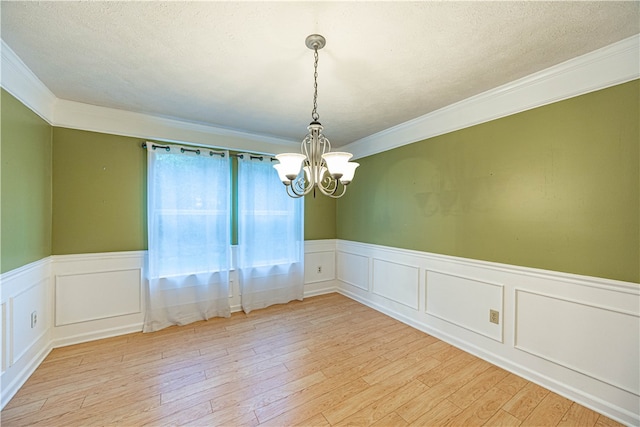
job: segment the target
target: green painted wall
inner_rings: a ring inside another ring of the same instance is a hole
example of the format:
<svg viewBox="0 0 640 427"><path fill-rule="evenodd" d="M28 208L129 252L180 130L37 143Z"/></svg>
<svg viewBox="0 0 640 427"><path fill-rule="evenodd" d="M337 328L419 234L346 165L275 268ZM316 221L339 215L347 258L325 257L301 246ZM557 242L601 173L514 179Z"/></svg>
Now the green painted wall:
<svg viewBox="0 0 640 427"><path fill-rule="evenodd" d="M305 197L305 220L304 228L305 240L336 239L336 199L335 199L318 194L315 198L311 195Z"/></svg>
<svg viewBox="0 0 640 427"><path fill-rule="evenodd" d="M56 127L53 131L53 233L52 246L53 254L69 254L143 250L147 248L146 237L146 153L141 147L142 139Z"/></svg>
<svg viewBox="0 0 640 427"><path fill-rule="evenodd" d="M0 161L1 165L0 236L1 243L0 272L6 272L51 255L51 158L52 154L51 139L51 126L7 92L1 90L1 102Z"/></svg>
<svg viewBox="0 0 640 427"><path fill-rule="evenodd" d="M640 85L638 80L451 133L358 160L361 164L348 194L337 202L337 238L463 257L636 282L640 281L640 152L639 112Z"/></svg>
<svg viewBox="0 0 640 427"><path fill-rule="evenodd" d="M140 250L147 249L146 220L146 151L141 149L142 139L63 128L53 128L53 254L66 254ZM305 239L335 238L335 201L325 198L305 200ZM237 227L234 222L232 229L232 243L237 243ZM234 161L234 171L238 167Z"/></svg>
<svg viewBox="0 0 640 427"><path fill-rule="evenodd" d="M305 238L309 240L337 238L499 262L630 281L640 281L640 132L638 127L640 84L634 81L361 159L357 175L344 199L305 198ZM1 191L2 273L53 254L138 250L146 248L146 162L140 139L61 128L53 128L8 94L2 90Z"/></svg>

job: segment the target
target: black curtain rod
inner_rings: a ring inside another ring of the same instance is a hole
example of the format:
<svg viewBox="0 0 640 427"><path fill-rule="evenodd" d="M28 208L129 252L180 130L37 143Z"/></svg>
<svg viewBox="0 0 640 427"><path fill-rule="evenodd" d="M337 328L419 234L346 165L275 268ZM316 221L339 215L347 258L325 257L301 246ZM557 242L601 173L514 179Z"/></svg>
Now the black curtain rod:
<svg viewBox="0 0 640 427"><path fill-rule="evenodd" d="M201 150L198 148L190 149L190 148L181 147L180 150L182 153L187 152L192 152L200 156ZM165 149L168 153L170 150L170 146L166 145L162 145L153 143L152 145L152 149L160 148ZM263 161L265 156L249 154L251 160L258 160ZM209 152L210 156L217 155L224 157L226 153L217 151L211 150ZM243 159L245 154L236 154L230 153L229 156ZM147 142L143 142L140 146L144 149L148 148L147 147ZM267 156L265 157L270 157L270 161L277 161L274 157Z"/></svg>
<svg viewBox="0 0 640 427"><path fill-rule="evenodd" d="M191 149L189 148L181 147L180 149L181 153L190 152L200 155L202 151L198 148ZM154 150L160 148L165 149L168 153L170 150L170 146L166 145L168 146L153 143L151 148ZM218 155L224 157L226 153L212 150L209 150L209 155L211 156ZM147 143L143 142L140 146L144 149L148 148L147 147Z"/></svg>
<svg viewBox="0 0 640 427"><path fill-rule="evenodd" d="M254 155L250 154L249 156L251 161L256 159L262 161L264 160L264 156L258 155ZM230 154L230 156L235 156L235 157L243 159L245 155L241 154ZM266 157L270 157L270 161L273 161L271 162L278 160L273 157L268 156Z"/></svg>

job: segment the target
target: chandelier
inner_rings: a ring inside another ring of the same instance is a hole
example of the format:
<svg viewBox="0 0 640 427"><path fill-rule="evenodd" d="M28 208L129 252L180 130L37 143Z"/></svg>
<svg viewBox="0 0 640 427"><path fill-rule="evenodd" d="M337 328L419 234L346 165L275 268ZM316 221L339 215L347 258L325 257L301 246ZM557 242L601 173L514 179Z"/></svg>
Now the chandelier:
<svg viewBox="0 0 640 427"><path fill-rule="evenodd" d="M329 141L322 133L323 127L319 121L319 115L317 111L317 86L318 51L326 45L326 39L322 36L315 33L306 38L305 43L308 48L314 50L314 88L313 107L311 116L312 120L308 127L308 133L301 143L301 153L284 153L275 156L279 163L274 166L290 197L297 198L307 195L313 190L315 198L316 188L324 195L335 198L339 198L345 194L347 185L352 181L355 171L359 164L349 161L353 154L345 152L331 152L331 146Z"/></svg>

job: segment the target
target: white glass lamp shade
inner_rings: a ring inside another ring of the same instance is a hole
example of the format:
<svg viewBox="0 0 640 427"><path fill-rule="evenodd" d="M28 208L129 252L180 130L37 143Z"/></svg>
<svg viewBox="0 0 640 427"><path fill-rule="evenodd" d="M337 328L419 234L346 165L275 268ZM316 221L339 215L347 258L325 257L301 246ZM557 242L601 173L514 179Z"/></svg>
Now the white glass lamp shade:
<svg viewBox="0 0 640 427"><path fill-rule="evenodd" d="M348 162L341 178L340 177L340 182L344 185L346 185L350 183L353 179L355 172L356 169L359 165L359 163L353 162Z"/></svg>
<svg viewBox="0 0 640 427"><path fill-rule="evenodd" d="M298 175L301 169L302 163L306 158L306 156L302 154L298 153L285 153L274 156L280 163L281 168L276 168L282 180L282 175L284 175L289 181L293 181Z"/></svg>
<svg viewBox="0 0 640 427"><path fill-rule="evenodd" d="M352 156L352 153L342 152L330 152L323 155L322 156L326 163L330 174L335 178L341 178L347 170L347 165L349 160Z"/></svg>
<svg viewBox="0 0 640 427"><path fill-rule="evenodd" d="M291 180L288 179L284 171L284 168L282 164L276 164L272 166L276 169L280 180L285 184L290 184Z"/></svg>

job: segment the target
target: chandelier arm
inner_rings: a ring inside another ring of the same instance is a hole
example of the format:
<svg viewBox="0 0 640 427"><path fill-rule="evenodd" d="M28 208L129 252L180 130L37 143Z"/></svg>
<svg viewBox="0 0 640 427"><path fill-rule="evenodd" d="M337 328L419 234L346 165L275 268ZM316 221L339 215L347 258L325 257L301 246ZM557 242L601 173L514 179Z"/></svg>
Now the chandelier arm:
<svg viewBox="0 0 640 427"><path fill-rule="evenodd" d="M318 187L322 193L323 194L327 196L331 196L335 194L338 188L338 180L334 179L335 178L328 177L322 182L318 184ZM326 180L326 184L324 183Z"/></svg>
<svg viewBox="0 0 640 427"><path fill-rule="evenodd" d="M286 185L286 191L288 196L292 198L299 198L303 196L304 195L298 194L293 189L291 185Z"/></svg>
<svg viewBox="0 0 640 427"><path fill-rule="evenodd" d="M336 194L337 191L339 186L336 180L336 185L333 191L325 191L323 187L319 186L320 191L325 195L329 197L335 198L339 198L343 196L346 192L346 187L345 185L341 185L342 187L342 191L338 194Z"/></svg>
<svg viewBox="0 0 640 427"><path fill-rule="evenodd" d="M312 190L314 186L305 180L304 175L297 178L291 182L291 191L299 197L307 195Z"/></svg>

